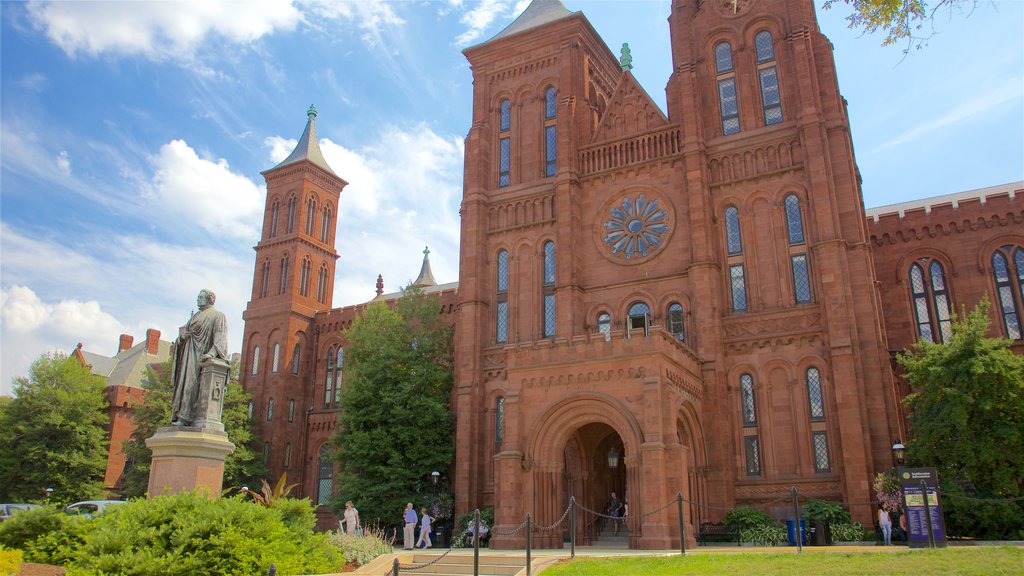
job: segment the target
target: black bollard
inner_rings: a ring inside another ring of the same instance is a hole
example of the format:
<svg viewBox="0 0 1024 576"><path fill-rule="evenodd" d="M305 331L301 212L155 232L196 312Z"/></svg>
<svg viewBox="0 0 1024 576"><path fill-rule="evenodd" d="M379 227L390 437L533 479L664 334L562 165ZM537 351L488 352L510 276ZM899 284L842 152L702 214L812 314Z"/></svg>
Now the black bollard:
<svg viewBox="0 0 1024 576"><path fill-rule="evenodd" d="M802 552L802 543L803 535L801 529L801 522L797 488L794 485L791 490L794 511L796 540L798 548L798 552Z"/></svg>
<svg viewBox="0 0 1024 576"><path fill-rule="evenodd" d="M268 572L268 576L276 576L276 565L273 563L271 563Z"/></svg>
<svg viewBox="0 0 1024 576"><path fill-rule="evenodd" d="M474 512L474 531L473 535L474 547L474 570L473 572L474 576L479 575L479 548L481 536L480 533L480 512L478 508Z"/></svg>
<svg viewBox="0 0 1024 576"><path fill-rule="evenodd" d="M575 496L570 496L570 528L571 558L575 558L576 532L575 503Z"/></svg>
<svg viewBox="0 0 1024 576"><path fill-rule="evenodd" d="M683 498L681 492L677 492L677 499L679 520L680 536L680 541L681 555L684 556L686 552L685 547L685 525L683 513L684 513L683 502Z"/></svg>
<svg viewBox="0 0 1024 576"><path fill-rule="evenodd" d="M532 535L531 513L527 512L526 517L526 562L527 576L531 576L532 572L531 559Z"/></svg>

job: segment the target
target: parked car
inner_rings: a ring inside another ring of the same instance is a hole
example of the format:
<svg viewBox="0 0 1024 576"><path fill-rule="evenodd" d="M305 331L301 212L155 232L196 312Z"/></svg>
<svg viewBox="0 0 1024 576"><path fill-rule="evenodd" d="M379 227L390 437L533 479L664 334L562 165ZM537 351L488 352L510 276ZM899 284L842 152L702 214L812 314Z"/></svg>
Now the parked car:
<svg viewBox="0 0 1024 576"><path fill-rule="evenodd" d="M38 507L36 504L20 503L6 503L4 504L0 504L0 522L5 520L15 513L25 510Z"/></svg>
<svg viewBox="0 0 1024 576"><path fill-rule="evenodd" d="M68 514L85 516L86 517L92 517L103 512L110 507L128 503L123 500L96 500L94 501L84 501L75 503L70 505L65 508L65 512Z"/></svg>

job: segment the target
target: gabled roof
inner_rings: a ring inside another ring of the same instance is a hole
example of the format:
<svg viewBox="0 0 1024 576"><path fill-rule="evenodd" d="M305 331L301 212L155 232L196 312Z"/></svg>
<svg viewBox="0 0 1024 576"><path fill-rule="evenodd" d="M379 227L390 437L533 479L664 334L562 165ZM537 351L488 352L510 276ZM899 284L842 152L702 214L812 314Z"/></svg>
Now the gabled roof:
<svg viewBox="0 0 1024 576"><path fill-rule="evenodd" d="M669 120L629 70L623 70L618 83L609 99L607 108L601 117L591 143L597 143L636 135L669 125ZM636 114L639 110L643 114Z"/></svg>
<svg viewBox="0 0 1024 576"><path fill-rule="evenodd" d="M567 9L560 0L533 0L520 16L495 36L480 44L485 44L498 39L506 37L551 23L574 14Z"/></svg>
<svg viewBox="0 0 1024 576"><path fill-rule="evenodd" d="M333 176L337 177L336 173L332 170L324 158L319 147L315 124L317 113L315 107L311 105L307 113L308 120L304 131L292 153L283 161L267 172L305 160L309 161Z"/></svg>
<svg viewBox="0 0 1024 576"><path fill-rule="evenodd" d="M90 369L92 373L105 378L107 386L115 386L142 387L142 381L147 365L164 362L170 356L171 342L159 340L156 356L147 352L145 340L130 348L119 352L112 357L85 351L80 347L75 351L80 353L83 361Z"/></svg>

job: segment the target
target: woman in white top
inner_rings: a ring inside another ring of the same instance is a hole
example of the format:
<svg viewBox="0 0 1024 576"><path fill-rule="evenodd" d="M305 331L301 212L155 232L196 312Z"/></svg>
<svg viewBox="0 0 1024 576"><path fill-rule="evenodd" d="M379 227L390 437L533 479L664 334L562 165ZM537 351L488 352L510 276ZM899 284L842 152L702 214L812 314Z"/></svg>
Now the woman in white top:
<svg viewBox="0 0 1024 576"><path fill-rule="evenodd" d="M352 501L347 501L345 504L345 509L342 523L344 526L346 534L355 534L356 530L360 529L360 523L358 511L354 506Z"/></svg>
<svg viewBox="0 0 1024 576"><path fill-rule="evenodd" d="M421 524L420 535L416 546L419 548L431 548L432 546L430 535L432 528L432 519L428 514L426 508L421 508Z"/></svg>
<svg viewBox="0 0 1024 576"><path fill-rule="evenodd" d="M891 533L892 525L887 504L882 504L878 512L878 522L882 531L883 539L883 545L887 546L891 545Z"/></svg>

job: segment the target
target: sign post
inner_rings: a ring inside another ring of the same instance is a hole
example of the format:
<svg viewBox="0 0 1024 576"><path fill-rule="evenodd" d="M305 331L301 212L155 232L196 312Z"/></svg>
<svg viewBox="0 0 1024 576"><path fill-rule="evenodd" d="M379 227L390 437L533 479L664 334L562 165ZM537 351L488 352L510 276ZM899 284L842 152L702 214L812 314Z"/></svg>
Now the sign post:
<svg viewBox="0 0 1024 576"><path fill-rule="evenodd" d="M937 471L933 468L899 468L898 472L906 520L908 544L911 548L946 547L946 538L941 504L939 500Z"/></svg>

